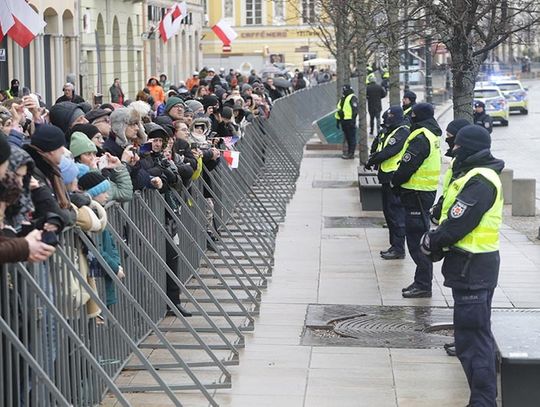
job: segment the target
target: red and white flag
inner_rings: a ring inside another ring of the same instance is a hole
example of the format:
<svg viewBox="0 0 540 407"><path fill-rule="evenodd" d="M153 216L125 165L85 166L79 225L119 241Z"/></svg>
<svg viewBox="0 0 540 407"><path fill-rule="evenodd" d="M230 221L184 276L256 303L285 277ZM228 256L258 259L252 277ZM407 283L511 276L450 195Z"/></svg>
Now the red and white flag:
<svg viewBox="0 0 540 407"><path fill-rule="evenodd" d="M225 160L230 169L238 168L240 152L239 151L225 150L223 153L223 157Z"/></svg>
<svg viewBox="0 0 540 407"><path fill-rule="evenodd" d="M40 15L35 11L30 6L25 0L0 0L0 42L6 34L13 39L17 44L24 48L28 46L33 39L42 31L46 24Z"/></svg>
<svg viewBox="0 0 540 407"><path fill-rule="evenodd" d="M213 32L217 35L224 45L230 45L233 40L237 38L238 34L232 29L231 25L222 19L215 25L211 28Z"/></svg>
<svg viewBox="0 0 540 407"><path fill-rule="evenodd" d="M185 1L181 3L176 3L171 7L169 9L162 19L159 24L159 30L161 38L165 43L179 31L181 27L181 22L187 15L187 5Z"/></svg>

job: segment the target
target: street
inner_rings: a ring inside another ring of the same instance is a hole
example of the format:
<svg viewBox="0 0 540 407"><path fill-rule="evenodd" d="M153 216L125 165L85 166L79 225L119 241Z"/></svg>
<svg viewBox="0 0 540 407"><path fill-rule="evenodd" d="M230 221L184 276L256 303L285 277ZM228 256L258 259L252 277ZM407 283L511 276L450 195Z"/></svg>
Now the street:
<svg viewBox="0 0 540 407"><path fill-rule="evenodd" d="M492 135L492 151L494 156L505 161L506 167L514 170L514 178L536 178L536 191L537 207L540 207L540 172L537 167L540 154L540 102L540 81L527 81L523 84L529 88L529 115L522 115L515 113L511 115L508 127L503 127L499 125L495 125ZM447 124L452 118L452 110L449 110L440 120L441 127L445 129Z"/></svg>

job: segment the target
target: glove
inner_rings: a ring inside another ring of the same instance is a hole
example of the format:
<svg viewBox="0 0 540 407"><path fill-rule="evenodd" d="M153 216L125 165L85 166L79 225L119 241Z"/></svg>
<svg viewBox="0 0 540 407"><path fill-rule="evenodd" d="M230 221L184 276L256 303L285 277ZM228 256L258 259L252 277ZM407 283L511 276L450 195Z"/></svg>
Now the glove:
<svg viewBox="0 0 540 407"><path fill-rule="evenodd" d="M70 199L73 204L78 208L80 208L83 206L89 206L92 201L91 197L87 194L86 193L72 192L70 195Z"/></svg>
<svg viewBox="0 0 540 407"><path fill-rule="evenodd" d="M442 205L440 201L430 208L429 213L430 220L433 224L438 225L439 225L439 220L441 215Z"/></svg>
<svg viewBox="0 0 540 407"><path fill-rule="evenodd" d="M422 253L428 257L432 262L437 262L443 259L445 253L441 250L435 250L431 249L429 232L426 232L422 237L420 242L420 246Z"/></svg>

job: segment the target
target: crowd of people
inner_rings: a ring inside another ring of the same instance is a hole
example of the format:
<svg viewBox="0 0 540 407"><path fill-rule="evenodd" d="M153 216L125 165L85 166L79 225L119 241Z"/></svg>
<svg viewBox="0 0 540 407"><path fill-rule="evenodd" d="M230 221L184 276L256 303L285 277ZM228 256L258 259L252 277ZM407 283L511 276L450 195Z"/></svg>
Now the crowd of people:
<svg viewBox="0 0 540 407"><path fill-rule="evenodd" d="M221 165L223 151L233 150L244 134L245 126L256 118L268 118L274 101L285 94L285 90L274 86L272 76L262 80L253 70L247 78L232 70L227 73L209 68L195 73L186 81L173 86L164 74L149 78L145 87L131 101L122 89L120 80L116 78L110 88L111 103L93 105L79 96L73 83L66 83L54 105L47 109L40 97L14 79L9 90L3 92L0 107L0 264L19 262L43 262L53 254L62 231L71 226L79 226L82 231L101 234L99 249L110 267L121 279L124 275L121 258L113 240L106 230L107 216L104 206L110 202L124 203L132 200L134 191L155 190L164 196L168 205L177 210L182 191L201 176L211 189L211 172ZM93 269L100 267L97 260L80 244L79 265L91 286L95 286ZM191 316L180 304L179 289L167 273L167 296L184 316ZM211 192L204 188L204 195L207 200L208 235L215 241L212 214L213 201ZM167 242L167 264L174 273L178 273L178 257L173 246ZM87 299L87 312L90 317L100 318L100 310ZM114 290L107 287L107 307L117 302Z"/></svg>

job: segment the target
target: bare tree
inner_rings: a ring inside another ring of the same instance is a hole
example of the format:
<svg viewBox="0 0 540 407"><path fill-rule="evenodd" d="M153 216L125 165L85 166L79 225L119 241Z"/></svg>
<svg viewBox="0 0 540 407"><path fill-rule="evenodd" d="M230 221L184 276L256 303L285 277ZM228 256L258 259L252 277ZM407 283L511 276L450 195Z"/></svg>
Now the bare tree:
<svg viewBox="0 0 540 407"><path fill-rule="evenodd" d="M429 21L433 31L446 46L451 55L451 69L453 76L453 91L454 117L472 120L472 110L473 92L475 84L481 65L486 59L489 52L504 42L513 34L527 29L540 21L540 2L536 0L492 0L488 1L470 0L418 0L418 7L414 13L415 18L424 18L429 14Z"/></svg>

